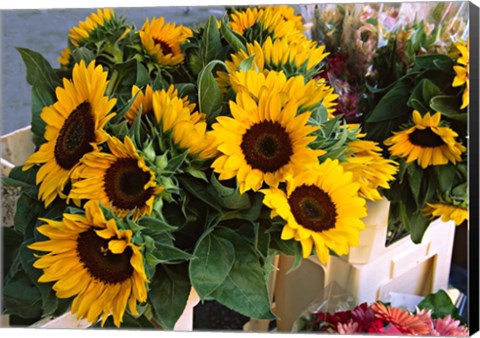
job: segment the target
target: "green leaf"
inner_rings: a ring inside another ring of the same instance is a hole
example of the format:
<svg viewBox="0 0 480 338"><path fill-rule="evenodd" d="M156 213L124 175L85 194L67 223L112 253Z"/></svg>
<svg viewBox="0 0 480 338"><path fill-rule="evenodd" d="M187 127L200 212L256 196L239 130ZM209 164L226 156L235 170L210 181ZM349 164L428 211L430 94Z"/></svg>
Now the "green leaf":
<svg viewBox="0 0 480 338"><path fill-rule="evenodd" d="M429 110L420 100L410 98L412 99L409 99L408 105L414 109L420 112L421 115L423 115L430 111Z"/></svg>
<svg viewBox="0 0 480 338"><path fill-rule="evenodd" d="M445 165L432 166L433 177L440 190L443 192L446 192L451 190L454 183L456 177L457 169L455 165L449 163Z"/></svg>
<svg viewBox="0 0 480 338"><path fill-rule="evenodd" d="M41 283L37 282L40 277L43 273L43 271L32 267L36 259L33 251L26 246L34 242L35 240L31 239L22 244L19 251L21 260L22 266L27 275L33 283L35 283L41 294L42 301L43 315L46 316L54 314L57 308L57 299L51 287L53 283Z"/></svg>
<svg viewBox="0 0 480 338"><path fill-rule="evenodd" d="M75 48L72 52L72 57L74 61L74 63L80 63L81 60L84 60L86 65L87 65L92 61L95 59L95 55L92 51L85 47L78 47L80 48Z"/></svg>
<svg viewBox="0 0 480 338"><path fill-rule="evenodd" d="M191 285L188 278L188 267L184 264L179 265L165 266L158 266L157 271L150 285L149 300L152 306L154 319L166 330L172 330L175 324L184 311L191 289Z"/></svg>
<svg viewBox="0 0 480 338"><path fill-rule="evenodd" d="M421 242L424 234L430 224L430 220L424 216L422 212L418 211L413 213L409 213L407 217L408 217L410 227L411 237L412 241L417 244Z"/></svg>
<svg viewBox="0 0 480 338"><path fill-rule="evenodd" d="M453 68L454 62L449 56L440 54L434 54L436 55L431 55L417 56L415 59L415 68L426 69L440 70L446 72L450 72Z"/></svg>
<svg viewBox="0 0 480 338"><path fill-rule="evenodd" d="M155 330L156 328L151 321L146 318L146 316L135 317L131 315L127 312L125 312L121 326L122 329L144 329ZM118 329L114 323L112 315L106 321L102 327L100 320L94 325L91 326L91 328L106 329Z"/></svg>
<svg viewBox="0 0 480 338"><path fill-rule="evenodd" d="M464 121L467 122L468 117L467 110L460 110L461 102L456 96L439 95L432 98L430 102L430 106L436 111L440 112L444 116L445 116L449 119L460 121Z"/></svg>
<svg viewBox="0 0 480 338"><path fill-rule="evenodd" d="M19 270L9 281L7 281L3 288L3 305L5 308L5 313L10 314L17 315L23 318L39 318L42 313L41 304L42 306L42 301L40 292L27 276L23 270Z"/></svg>
<svg viewBox="0 0 480 338"><path fill-rule="evenodd" d="M20 52L22 58L26 66L27 80L28 83L33 86L42 85L46 85L50 91L54 93L57 86L61 86L61 81L53 70L53 69L46 59L40 54L34 51L25 48L21 48L17 47L16 49Z"/></svg>
<svg viewBox="0 0 480 338"><path fill-rule="evenodd" d="M222 65L226 68L225 64L223 62L216 60L212 61L206 66L202 70L199 75L198 82L198 96L199 110L207 115L207 122L212 123L221 111L223 100L221 91L214 77L212 72L215 66Z"/></svg>
<svg viewBox="0 0 480 338"><path fill-rule="evenodd" d="M158 231L170 231L174 229L176 229L177 228L160 219L147 216L141 218L137 221L138 225L143 226L151 230Z"/></svg>
<svg viewBox="0 0 480 338"><path fill-rule="evenodd" d="M434 84L433 82L428 79L424 79L420 82L422 83L422 87L423 101L427 103L429 103L432 98L438 95L442 94L442 93L439 87Z"/></svg>
<svg viewBox="0 0 480 338"><path fill-rule="evenodd" d="M229 241L233 244L235 251L235 261L225 280L211 295L212 298L233 310L251 318L271 320L275 318L270 309L269 294L265 279L264 271L258 257L255 253L255 249L252 243L243 239L240 235L229 229L222 228L215 231L216 235Z"/></svg>
<svg viewBox="0 0 480 338"><path fill-rule="evenodd" d="M406 105L410 96L411 85L409 81L400 81L386 94L382 98L368 117L367 120L368 123L373 123L387 121L409 114L411 109Z"/></svg>
<svg viewBox="0 0 480 338"><path fill-rule="evenodd" d="M220 31L225 39L229 44L235 52L237 52L241 50L247 51L246 45L246 41L244 37L237 34L230 29L229 25L222 22L222 24L220 28Z"/></svg>
<svg viewBox="0 0 480 338"><path fill-rule="evenodd" d="M216 179L215 175L211 175L211 185L207 189L212 192L212 195L218 195L218 201L227 208L235 210L242 209L248 209L251 205L250 200L248 194L241 194L237 188L233 188L227 187L223 185Z"/></svg>
<svg viewBox="0 0 480 338"><path fill-rule="evenodd" d="M216 56L218 51L223 47L220 40L220 33L217 24L217 20L214 16L210 16L206 24L205 29L203 35L203 39L201 40L201 44L203 48L203 59L204 65L208 64L210 61L214 60Z"/></svg>
<svg viewBox="0 0 480 338"><path fill-rule="evenodd" d="M0 236L2 241L3 259L3 277L5 281L11 270L17 268L14 264L14 261L17 259L18 249L23 241L23 235L17 231L12 227L7 227L3 226L0 230Z"/></svg>
<svg viewBox="0 0 480 338"><path fill-rule="evenodd" d="M170 172L176 172L184 162L188 155L188 152L186 151L173 157L168 161L168 164L166 170Z"/></svg>
<svg viewBox="0 0 480 338"><path fill-rule="evenodd" d="M440 290L435 293L433 293L425 297L417 306L420 310L423 309L432 309L432 319L447 317L445 316L450 315L455 319L459 320L459 315L457 309L448 295L444 290Z"/></svg>
<svg viewBox="0 0 480 338"><path fill-rule="evenodd" d="M156 264L161 263L168 263L176 261L188 260L192 258L192 255L184 251L173 246L157 242L153 251L153 255L156 260Z"/></svg>
<svg viewBox="0 0 480 338"><path fill-rule="evenodd" d="M190 279L194 288L202 299L210 295L218 286L222 284L233 266L235 259L235 251L233 245L229 240L219 237L211 233L197 243L194 253L196 257L190 261L189 268Z"/></svg>
<svg viewBox="0 0 480 338"><path fill-rule="evenodd" d="M426 180L423 180L424 176L423 174L423 170L416 165L415 164L411 164L407 166L408 182L414 198L417 205L424 202L425 198L425 196L421 196L420 191L421 193L421 190L422 182L426 182Z"/></svg>
<svg viewBox="0 0 480 338"><path fill-rule="evenodd" d="M31 130L33 134L39 136L43 140L46 124L41 117L41 113L44 107L50 106L55 103L56 99L55 92L51 91L48 85L44 84L38 84L32 87L32 100L31 123ZM38 142L36 145L39 146Z"/></svg>
<svg viewBox="0 0 480 338"><path fill-rule="evenodd" d="M188 177L180 177L179 180L182 186L190 193L194 196L214 209L218 211L222 211L220 206L209 192L206 185L202 182L197 179Z"/></svg>
<svg viewBox="0 0 480 338"><path fill-rule="evenodd" d="M36 199L31 197L24 191L20 196L17 202L17 207L14 218L14 225L16 230L20 232L25 234L26 238L32 235L30 232L32 231L37 221L38 216L44 211L42 203Z"/></svg>
<svg viewBox="0 0 480 338"><path fill-rule="evenodd" d="M253 67L256 55L254 54L241 61L237 69L239 71L246 72L249 70L253 69Z"/></svg>
<svg viewBox="0 0 480 338"><path fill-rule="evenodd" d="M22 166L15 166L9 173L7 182L11 183L12 185L21 186L27 187L36 186L36 174L39 168L35 166L30 169L26 171L22 171Z"/></svg>

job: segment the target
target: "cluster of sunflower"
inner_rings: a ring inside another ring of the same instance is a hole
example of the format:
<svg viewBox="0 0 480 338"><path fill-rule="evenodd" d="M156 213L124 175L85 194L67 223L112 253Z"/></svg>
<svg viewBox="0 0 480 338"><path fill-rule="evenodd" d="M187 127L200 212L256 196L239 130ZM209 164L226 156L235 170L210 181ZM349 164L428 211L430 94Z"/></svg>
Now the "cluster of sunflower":
<svg viewBox="0 0 480 338"><path fill-rule="evenodd" d="M22 186L13 228L5 231L5 241L15 248L6 260L4 295L6 313L30 319L72 311L77 317L99 325L159 326L171 330L183 311L192 287L203 300L215 300L251 318L273 319L266 280L273 268L272 257L279 253L307 258L314 252L324 264L331 254L347 255L350 246L357 245L367 211L366 200L379 200L399 169L396 162L382 157L380 144L368 140L358 125L348 125L333 115L338 94L318 75L327 56L323 47L305 37L301 17L289 6L229 8L221 21L213 17L195 29L166 22L164 18L147 19L139 30L109 9L98 10L69 31L68 45L59 58L61 68L53 68L39 53L19 47L27 68L27 79L32 86L32 129L36 150L22 166L14 168L5 183Z"/></svg>

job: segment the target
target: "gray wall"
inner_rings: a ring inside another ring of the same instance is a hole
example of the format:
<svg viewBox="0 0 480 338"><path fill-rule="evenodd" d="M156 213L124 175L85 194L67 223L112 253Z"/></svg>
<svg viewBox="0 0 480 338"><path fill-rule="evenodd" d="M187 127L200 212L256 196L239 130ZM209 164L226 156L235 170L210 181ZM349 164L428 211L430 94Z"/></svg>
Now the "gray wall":
<svg viewBox="0 0 480 338"><path fill-rule="evenodd" d="M67 46L67 36L70 28L77 25L78 21L82 21L96 9L43 9L39 10L6 10L0 11L1 59L1 102L0 113L1 135L5 134L30 124L31 102L30 87L26 81L25 67L21 58L15 47L29 48L42 54L54 67L58 67L57 58L62 50ZM189 7L154 7L132 8L115 8L117 15L126 17L128 23L134 23L137 28L141 27L146 18L164 16L167 21L192 26L204 22L211 14L221 18L223 14L223 7L218 6L200 7L191 6Z"/></svg>

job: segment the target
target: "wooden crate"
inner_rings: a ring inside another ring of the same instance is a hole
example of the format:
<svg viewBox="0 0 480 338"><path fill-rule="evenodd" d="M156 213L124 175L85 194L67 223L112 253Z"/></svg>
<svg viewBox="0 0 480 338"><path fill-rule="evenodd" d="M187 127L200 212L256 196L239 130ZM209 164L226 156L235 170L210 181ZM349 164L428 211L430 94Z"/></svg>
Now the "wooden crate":
<svg viewBox="0 0 480 338"><path fill-rule="evenodd" d="M278 317L277 326L277 331L290 331L294 322L306 307L310 305L312 301L320 299L328 299L328 295L324 293L326 286L336 283L345 293L355 298L355 303L372 302L385 299L390 292L397 292L425 296L440 289L447 289L449 276L455 228L454 221L443 222L439 219L431 223L420 244L414 244L409 237L404 238L389 246L382 249L380 254L364 264L352 263L346 258L333 256L327 265L321 264L315 256L305 259L299 268L291 273L287 273L293 263L293 257L281 256L277 276L275 293L275 313ZM383 238L382 234L376 234L373 238ZM372 245L377 246L378 242Z"/></svg>

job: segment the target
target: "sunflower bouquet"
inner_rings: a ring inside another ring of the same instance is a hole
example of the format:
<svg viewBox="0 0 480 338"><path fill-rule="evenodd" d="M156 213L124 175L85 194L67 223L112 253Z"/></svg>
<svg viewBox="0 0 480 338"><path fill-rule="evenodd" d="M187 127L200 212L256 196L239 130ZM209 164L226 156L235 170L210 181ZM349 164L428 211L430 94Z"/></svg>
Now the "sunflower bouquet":
<svg viewBox="0 0 480 338"><path fill-rule="evenodd" d="M350 123L359 123L366 134L366 139L375 141L382 147L384 157L397 161L400 165L398 174L390 189L384 192L391 205L388 242L391 243L410 233L413 242L419 243L432 218L441 217L443 221L453 220L458 226L468 220L467 166L468 68L468 3L444 3L435 4L410 4L318 5L312 12L312 33L313 39L325 44L326 50L331 53L321 77L334 87L339 96L335 114L339 114Z"/></svg>
<svg viewBox="0 0 480 338"><path fill-rule="evenodd" d="M18 47L27 69L27 80L32 87L32 131L35 150L22 165L14 168L2 182L21 188L13 226L4 229L4 242L11 249L5 260L4 311L20 324L69 311L95 325L159 327L171 330L182 313L192 288L202 300L214 300L244 315L259 319L273 319L267 282L274 267L271 258L280 253L298 257L298 261L315 253L324 264L331 255L347 255L351 246L357 245L368 209L367 201L381 200L398 170L397 162L383 157L380 144L369 140L359 125L349 124L334 116L337 94L319 75L328 57L325 47L305 37L302 17L289 6L228 8L221 20L213 17L197 27L186 27L158 18L148 18L139 29L109 9L99 9L69 31L67 48L60 53L59 67L52 67L38 52Z"/></svg>

